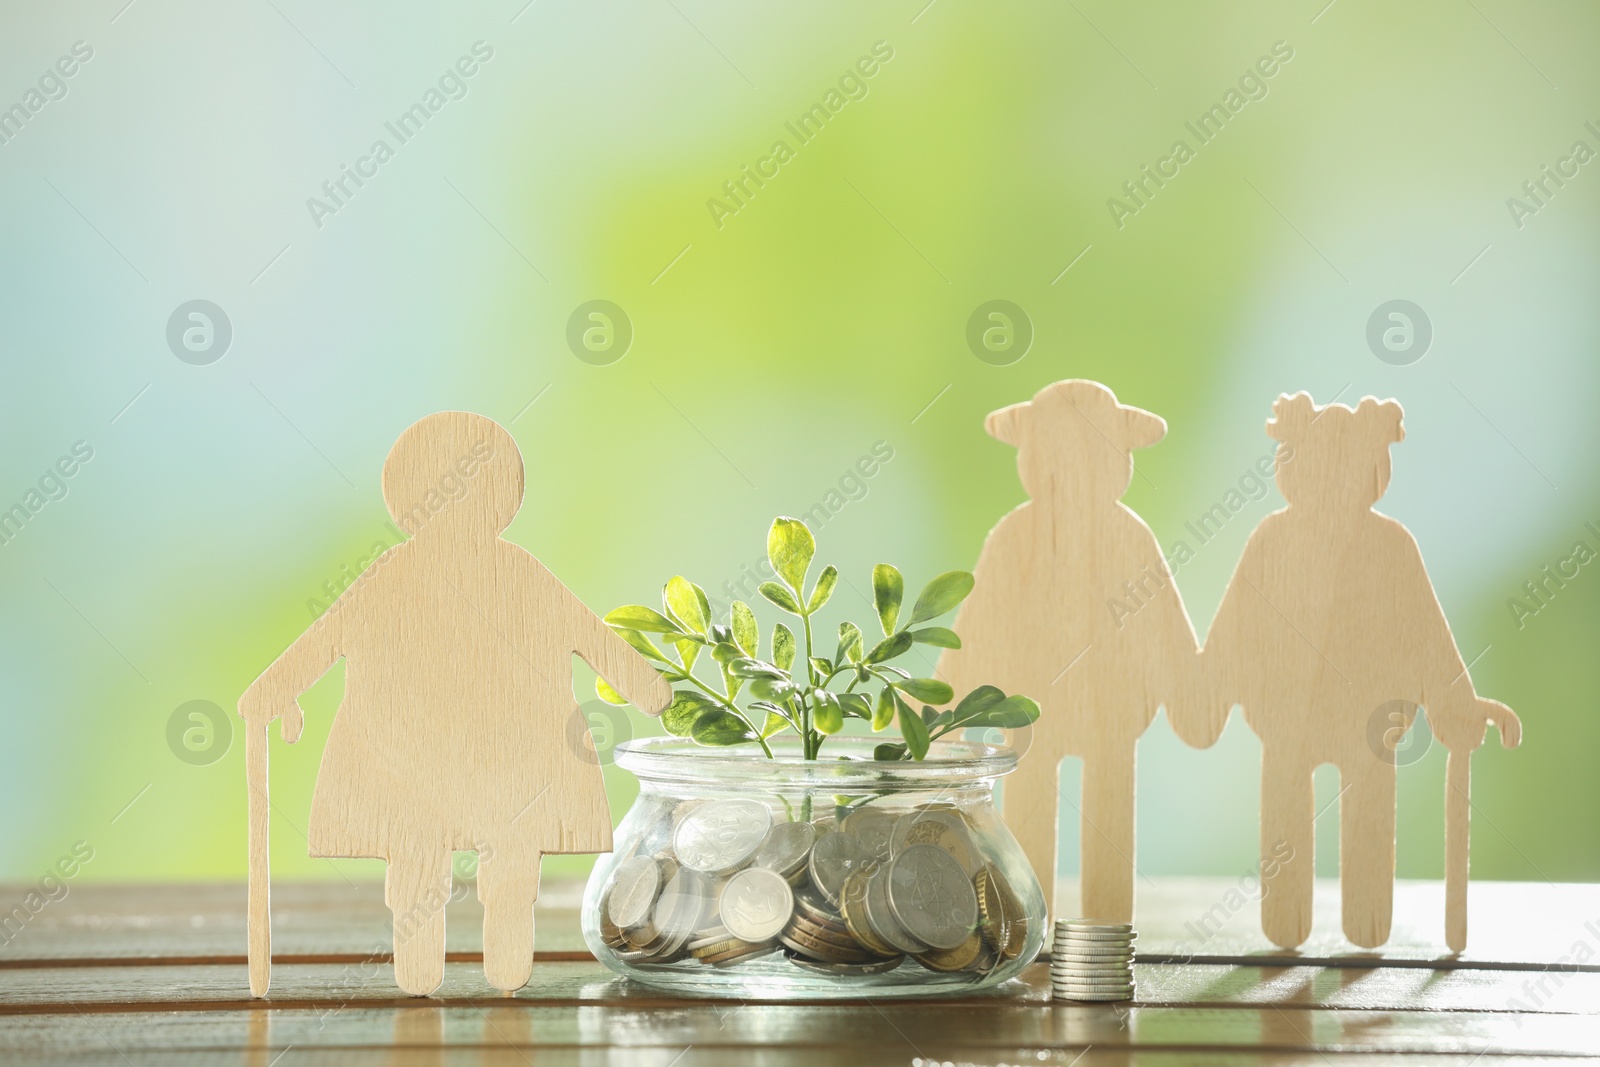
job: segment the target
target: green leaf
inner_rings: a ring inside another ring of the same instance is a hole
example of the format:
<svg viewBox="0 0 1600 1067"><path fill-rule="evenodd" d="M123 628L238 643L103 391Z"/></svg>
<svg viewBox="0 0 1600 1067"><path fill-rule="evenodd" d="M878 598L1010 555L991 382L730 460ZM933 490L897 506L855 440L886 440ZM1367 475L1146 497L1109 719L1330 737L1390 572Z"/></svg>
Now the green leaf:
<svg viewBox="0 0 1600 1067"><path fill-rule="evenodd" d="M711 624L706 631L706 638L713 645L726 642L731 642L735 639L731 626L722 624Z"/></svg>
<svg viewBox="0 0 1600 1067"><path fill-rule="evenodd" d="M796 690L795 684L785 675L781 680L763 676L759 676L752 679L749 686L751 694L762 700L780 701L789 699Z"/></svg>
<svg viewBox="0 0 1600 1067"><path fill-rule="evenodd" d="M662 726L670 735L682 737L690 736L695 722L703 714L716 708L715 703L703 694L691 691L676 691L668 707L661 715Z"/></svg>
<svg viewBox="0 0 1600 1067"><path fill-rule="evenodd" d="M768 710L765 722L761 732L761 739L766 740L790 727L790 723L785 716L773 710ZM752 709L759 704L751 704Z"/></svg>
<svg viewBox="0 0 1600 1067"><path fill-rule="evenodd" d="M897 683L896 687L909 695L931 704L943 704L949 702L954 696L953 689L949 684L935 679L913 678Z"/></svg>
<svg viewBox="0 0 1600 1067"><path fill-rule="evenodd" d="M681 576L673 576L663 588L663 601L670 614L688 629L701 634L705 634L710 623L710 609L707 597L702 589Z"/></svg>
<svg viewBox="0 0 1600 1067"><path fill-rule="evenodd" d="M719 664L726 665L733 661L746 658L742 650L731 642L724 642L712 647L712 657Z"/></svg>
<svg viewBox="0 0 1600 1067"><path fill-rule="evenodd" d="M828 600L831 596L838 579L839 571L832 565L828 565L821 573L812 591L807 607L808 614L817 612Z"/></svg>
<svg viewBox="0 0 1600 1067"><path fill-rule="evenodd" d="M613 610L604 617L604 621L610 626L654 633L677 633L682 629L677 623L652 609L641 605L627 605Z"/></svg>
<svg viewBox="0 0 1600 1067"><path fill-rule="evenodd" d="M904 586L903 575L891 564L878 564L873 568L872 581L875 606L883 633L887 636L894 632L903 598Z"/></svg>
<svg viewBox="0 0 1600 1067"><path fill-rule="evenodd" d="M731 606L731 627L734 639L747 655L754 657L759 654L759 626L755 617L748 605L741 601L734 601Z"/></svg>
<svg viewBox="0 0 1600 1067"><path fill-rule="evenodd" d="M775 582L768 581L761 584L758 589L762 596L781 609L795 615L803 615L801 609L793 594L783 586Z"/></svg>
<svg viewBox="0 0 1600 1067"><path fill-rule="evenodd" d="M895 712L893 692L889 687L885 686L880 692L874 706L871 723L872 731L878 732L886 728L893 719Z"/></svg>
<svg viewBox="0 0 1600 1067"><path fill-rule="evenodd" d="M787 517L780 517L774 520L768 536L768 553L771 564L777 575L782 578L797 595L803 587L805 575L815 554L815 541L811 532L801 520Z"/></svg>
<svg viewBox="0 0 1600 1067"><path fill-rule="evenodd" d="M678 640L668 639L674 646L685 673L691 670L700 653L702 646L700 642L684 638Z"/></svg>
<svg viewBox="0 0 1600 1067"><path fill-rule="evenodd" d="M813 671L824 677L833 672L833 666L832 662L822 657L812 657L809 661Z"/></svg>
<svg viewBox="0 0 1600 1067"><path fill-rule="evenodd" d="M772 662L782 670L787 671L791 668L795 658L797 645L793 632L787 627L780 623L775 626L772 636Z"/></svg>
<svg viewBox="0 0 1600 1067"><path fill-rule="evenodd" d="M862 657L862 650L863 640L861 632L853 623L846 622L840 624L838 653L835 658L836 663L842 663L846 656L852 662L860 662Z"/></svg>
<svg viewBox="0 0 1600 1067"><path fill-rule="evenodd" d="M771 664L758 660L741 656L727 664L735 678L752 679L763 678L775 681L788 681L788 675Z"/></svg>
<svg viewBox="0 0 1600 1067"><path fill-rule="evenodd" d="M956 649L961 648L961 640L953 630L943 627L928 627L909 631L911 638L915 642L943 648Z"/></svg>
<svg viewBox="0 0 1600 1067"><path fill-rule="evenodd" d="M899 728L908 750L914 760L921 760L926 756L930 742L927 727L919 716L904 701L897 699Z"/></svg>
<svg viewBox="0 0 1600 1067"><path fill-rule="evenodd" d="M825 735L835 734L842 730L844 722L842 708L836 695L826 690L816 689L813 693L815 704L812 721L815 729Z"/></svg>
<svg viewBox="0 0 1600 1067"><path fill-rule="evenodd" d="M837 698L844 715L870 720L872 716L872 708L871 704L864 695L852 693L838 694Z"/></svg>
<svg viewBox="0 0 1600 1067"><path fill-rule="evenodd" d="M1016 729L1030 725L1039 718L1040 710L1036 702L1025 696L1013 695L991 706L962 725L977 727L995 727L1005 729Z"/></svg>
<svg viewBox="0 0 1600 1067"><path fill-rule="evenodd" d="M903 743L884 743L877 745L874 749L874 759L880 761L897 761L904 760L907 752L907 745Z"/></svg>
<svg viewBox="0 0 1600 1067"><path fill-rule="evenodd" d="M910 623L912 625L929 620L944 614L958 605L972 590L974 583L973 575L965 571L950 571L939 575L929 582L920 593L914 606Z"/></svg>
<svg viewBox="0 0 1600 1067"><path fill-rule="evenodd" d="M595 689L598 696L607 703L620 706L628 704L627 700L601 678L597 676L595 680Z"/></svg>
<svg viewBox="0 0 1600 1067"><path fill-rule="evenodd" d="M910 649L913 643L913 639L909 632L902 631L885 638L876 645L865 657L865 663L881 663L897 657Z"/></svg>
<svg viewBox="0 0 1600 1067"><path fill-rule="evenodd" d="M912 677L909 672L897 667L886 664L877 664L872 667L873 672L891 684L898 685L900 680L908 680Z"/></svg>
<svg viewBox="0 0 1600 1067"><path fill-rule="evenodd" d="M965 724L966 720L983 712L1004 700L1007 696L1003 691L991 685L984 685L976 688L962 698L954 710L954 721Z"/></svg>
<svg viewBox="0 0 1600 1067"><path fill-rule="evenodd" d="M718 709L703 713L695 722L690 736L698 744L710 746L730 746L754 740L748 724L730 712Z"/></svg>
<svg viewBox="0 0 1600 1067"><path fill-rule="evenodd" d="M625 628L615 628L614 632L633 648L647 658L664 663L671 663L664 654L643 634L639 631Z"/></svg>

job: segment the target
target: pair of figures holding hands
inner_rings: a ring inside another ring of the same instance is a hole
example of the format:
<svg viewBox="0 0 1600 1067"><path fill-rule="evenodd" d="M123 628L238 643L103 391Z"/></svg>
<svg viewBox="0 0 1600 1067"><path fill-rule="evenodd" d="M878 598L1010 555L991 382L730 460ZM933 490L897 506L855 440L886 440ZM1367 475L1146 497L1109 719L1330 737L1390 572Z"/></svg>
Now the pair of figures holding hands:
<svg viewBox="0 0 1600 1067"><path fill-rule="evenodd" d="M1343 927L1350 941L1368 948L1388 940L1395 868L1396 768L1392 745L1422 706L1433 732L1450 752L1447 803L1447 941L1454 950L1465 946L1467 761L1493 722L1508 748L1520 741L1520 723L1507 706L1477 697L1410 532L1372 508L1390 481L1389 446L1403 439L1401 407L1392 400L1318 406L1304 393L1278 398L1266 432L1279 443L1275 479L1289 505L1265 518L1251 535L1201 649L1164 555L1146 523L1119 501L1132 479L1132 451L1156 443L1167 430L1159 416L1121 404L1103 384L1069 379L988 416L988 433L1017 448L1020 477L1030 499L994 527L975 570L976 586L955 622L965 646L945 653L940 672L959 691L977 678L1036 698L1042 708L1019 769L1005 787L1005 818L1047 886L1056 868L1057 773L1063 755L1082 757L1082 914L1105 921L1131 921L1133 909L1135 744L1162 706L1181 739L1200 748L1215 743L1234 704L1262 742L1262 925L1268 937L1285 948L1302 944L1310 933L1313 883L1313 770L1325 762L1339 769Z"/></svg>

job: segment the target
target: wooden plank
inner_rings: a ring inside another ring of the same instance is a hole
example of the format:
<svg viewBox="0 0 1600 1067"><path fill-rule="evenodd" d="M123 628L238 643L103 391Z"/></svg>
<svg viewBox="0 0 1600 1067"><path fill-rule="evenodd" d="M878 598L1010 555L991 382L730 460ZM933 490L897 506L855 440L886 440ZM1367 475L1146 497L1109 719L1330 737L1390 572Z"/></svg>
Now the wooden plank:
<svg viewBox="0 0 1600 1067"><path fill-rule="evenodd" d="M1600 971L1600 885L1473 882L1473 948L1459 957L1448 955L1436 924L1443 897L1442 882L1400 882L1397 888L1394 930L1382 953L1363 952L1341 938L1337 882L1319 882L1313 936L1298 954L1285 954L1262 937L1252 881L1241 878L1159 878L1140 880L1137 917L1140 957L1300 964L1324 961L1362 965L1421 964L1439 968L1469 966L1516 968L1560 965ZM71 960L231 960L243 958L245 943L245 895L243 885L111 886L91 884L73 887L68 898L48 905L0 950L0 969ZM391 946L390 917L378 882L282 884L273 888L274 952L279 959L362 958ZM555 877L544 880L536 915L536 947L541 955L586 952L577 924L582 880ZM447 909L447 948L455 959L481 952L482 912L468 885ZM1064 879L1057 914L1075 914L1076 882ZM20 900L25 888L0 885L0 900Z"/></svg>
<svg viewBox="0 0 1600 1067"><path fill-rule="evenodd" d="M1295 952L1277 948L1261 933L1258 883L1252 873L1230 879L1162 877L1139 881L1136 920L1140 958L1274 961L1288 963L1331 962L1372 966L1418 964L1444 969L1460 967L1519 968L1557 966L1600 971L1600 885L1563 883L1472 882L1469 889L1473 925L1470 949L1456 956L1444 945L1441 917L1446 889L1441 881L1398 881L1391 934L1381 950L1364 950L1346 940L1341 932L1339 882L1329 879L1317 881L1312 936ZM1076 915L1076 884L1063 879L1055 915Z"/></svg>
<svg viewBox="0 0 1600 1067"><path fill-rule="evenodd" d="M1222 1008L1116 1008L1111 1006L971 1005L960 1008L928 1001L827 1006L681 1003L667 1011L658 1006L545 1007L487 997L475 1003L444 1007L349 1007L340 1011L244 1009L162 1015L103 1013L0 1018L0 1043L9 1063L34 1056L69 1056L114 1050L122 1054L229 1052L256 1049L266 1062L291 1047L286 1067L314 1050L449 1047L463 1049L517 1048L541 1064L546 1051L583 1049L627 1063L646 1050L695 1051L681 1063L694 1063L714 1048L765 1059L777 1050L800 1051L815 1063L853 1057L864 1063L905 1064L917 1058L987 1064L1051 1062L1065 1064L1081 1049L1136 1051L1183 1050L1216 1054L1357 1053L1564 1056L1595 1054L1595 1022L1578 1015L1540 1015L1518 1019L1502 1013L1385 1012Z"/></svg>
<svg viewBox="0 0 1600 1067"><path fill-rule="evenodd" d="M1496 1012L1534 1014L1593 1014L1600 1005L1600 974L1559 972L1529 973L1466 970L1435 972L1417 969L1293 968L1136 964L1140 1005L1414 1012ZM249 1006L243 960L232 965L80 967L0 972L0 1015L85 1010L224 1010ZM348 1005L404 1007L425 1003L454 1004L496 999L500 994L485 982L480 965L449 963L441 990L426 1002L407 997L395 986L388 966L354 963L282 965L269 1004L278 1008L327 1008ZM593 962L540 963L516 1000L544 1005L630 1005L684 1010L707 1001L674 997L619 978ZM1000 990L983 994L939 998L935 1003L952 1008L1036 1008L1050 1003L1046 966L1039 963ZM866 998L843 997L831 1003L842 1007L866 1003Z"/></svg>

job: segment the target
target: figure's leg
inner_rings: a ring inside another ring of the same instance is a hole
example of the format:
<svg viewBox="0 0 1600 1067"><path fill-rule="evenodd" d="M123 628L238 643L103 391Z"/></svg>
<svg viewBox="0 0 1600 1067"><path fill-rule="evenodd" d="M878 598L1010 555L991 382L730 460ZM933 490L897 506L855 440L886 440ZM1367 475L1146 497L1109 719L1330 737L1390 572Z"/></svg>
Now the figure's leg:
<svg viewBox="0 0 1600 1067"><path fill-rule="evenodd" d="M1003 799L1004 821L1021 846L1045 893L1050 915L1056 913L1058 781L1060 754L1040 746L1029 750L1019 762L1017 770L1005 779Z"/></svg>
<svg viewBox="0 0 1600 1067"><path fill-rule="evenodd" d="M531 976L534 946L534 910L540 874L540 851L513 843L495 843L491 856L488 849L480 853L477 880L479 897L484 909L483 943L485 976L490 984L501 990L516 990L525 985Z"/></svg>
<svg viewBox="0 0 1600 1067"><path fill-rule="evenodd" d="M410 995L425 996L435 991L442 982L445 952L445 908L451 889L450 855L448 850L423 854L391 857L386 871L385 900L393 915L395 979L400 988Z"/></svg>
<svg viewBox="0 0 1600 1067"><path fill-rule="evenodd" d="M1117 743L1085 754L1082 778L1081 876L1083 913L1086 917L1113 922L1131 922L1133 913L1133 882L1135 867L1135 748L1133 743Z"/></svg>
<svg viewBox="0 0 1600 1067"><path fill-rule="evenodd" d="M1261 912L1263 933L1277 945L1291 949L1303 943L1309 935L1312 924L1315 864L1314 859L1314 798L1312 770L1303 759L1275 752L1264 744L1261 807Z"/></svg>
<svg viewBox="0 0 1600 1067"><path fill-rule="evenodd" d="M1394 765L1376 759L1357 757L1340 769L1348 785L1340 802L1340 859L1343 929L1348 940L1368 949L1383 944L1388 938L1391 926L1395 869L1396 801L1396 771Z"/></svg>

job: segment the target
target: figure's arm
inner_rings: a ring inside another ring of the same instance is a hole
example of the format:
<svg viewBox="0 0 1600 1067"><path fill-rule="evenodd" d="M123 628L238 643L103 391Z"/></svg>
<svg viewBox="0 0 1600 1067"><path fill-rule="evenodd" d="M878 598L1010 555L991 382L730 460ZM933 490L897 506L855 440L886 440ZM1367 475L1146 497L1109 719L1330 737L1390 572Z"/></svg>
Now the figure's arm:
<svg viewBox="0 0 1600 1067"><path fill-rule="evenodd" d="M673 697L671 686L647 660L619 637L552 574L547 579L559 593L561 604L560 619L573 646L570 651L576 654L608 684L631 704L647 714L658 715L666 709Z"/></svg>
<svg viewBox="0 0 1600 1067"><path fill-rule="evenodd" d="M238 703L239 714L254 727L263 727L281 716L283 739L290 744L298 740L303 726L303 713L298 703L298 696L324 675L342 655L343 628L339 609L348 607L347 598L355 591L352 586L245 690Z"/></svg>
<svg viewBox="0 0 1600 1067"><path fill-rule="evenodd" d="M1482 744L1488 724L1493 723L1499 729L1503 746L1514 749L1520 742L1521 724L1512 709L1497 701L1478 697L1434 589L1414 538L1402 527L1397 531L1400 559L1396 570L1401 575L1403 606L1398 616L1419 641L1416 657L1420 684L1414 694L1405 694L1426 709L1430 729L1450 751L1469 752Z"/></svg>
<svg viewBox="0 0 1600 1067"><path fill-rule="evenodd" d="M1199 706L1207 709L1204 718L1224 722L1233 706L1239 704L1249 707L1251 684L1244 664L1258 659L1262 649L1251 647L1252 637L1258 639L1258 618L1262 603L1259 584L1262 527L1258 527L1247 543L1209 627L1199 659L1194 688ZM1257 664L1257 669L1272 669L1267 665Z"/></svg>
<svg viewBox="0 0 1600 1067"><path fill-rule="evenodd" d="M1204 683L1197 639L1178 588L1162 562L1162 573L1168 584L1157 592L1150 605L1158 631L1155 643L1158 659L1150 673L1151 695L1165 707L1171 727L1185 743L1198 748L1206 748L1215 743L1224 728L1231 704L1212 697Z"/></svg>

